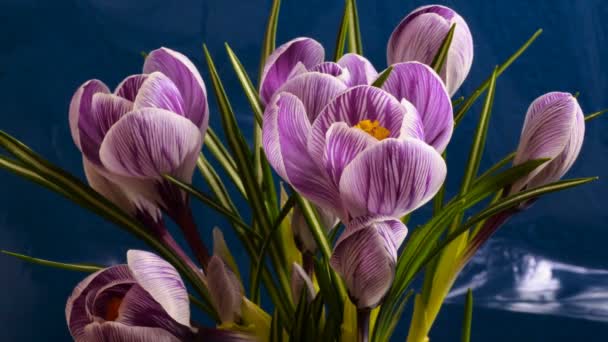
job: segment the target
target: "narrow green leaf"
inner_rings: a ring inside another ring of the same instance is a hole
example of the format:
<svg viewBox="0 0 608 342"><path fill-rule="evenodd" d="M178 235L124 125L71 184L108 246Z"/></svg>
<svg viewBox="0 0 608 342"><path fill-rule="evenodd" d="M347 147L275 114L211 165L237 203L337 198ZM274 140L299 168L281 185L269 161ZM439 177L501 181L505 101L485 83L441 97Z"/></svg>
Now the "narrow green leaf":
<svg viewBox="0 0 608 342"><path fill-rule="evenodd" d="M273 0L270 14L267 23L266 28L261 55L259 70L260 80L261 82L261 76L263 73L267 57L275 50L276 40L276 36L281 0Z"/></svg>
<svg viewBox="0 0 608 342"><path fill-rule="evenodd" d="M379 88L381 88L388 78L393 69L393 66L389 66L388 68L384 70L372 84L372 86Z"/></svg>
<svg viewBox="0 0 608 342"><path fill-rule="evenodd" d="M236 163L232 157L221 142L219 138L213 130L209 127L204 139L204 143L206 147L220 164L231 180L242 195L247 198L246 193L237 169Z"/></svg>
<svg viewBox="0 0 608 342"><path fill-rule="evenodd" d="M248 100L252 110L254 114L254 117L258 125L261 126L262 124L263 106L260 98L257 91L243 66L240 61L236 55L227 43L225 43L225 47L227 51L229 58L231 62L243 89L244 93Z"/></svg>
<svg viewBox="0 0 608 342"><path fill-rule="evenodd" d="M464 101L464 96L460 96L460 97L453 100L452 99L452 104L453 108L454 108L460 104Z"/></svg>
<svg viewBox="0 0 608 342"><path fill-rule="evenodd" d="M349 16L351 3L350 0L346 0L344 10L342 16L340 25L338 33L336 40L336 45L334 55L334 61L338 61L344 54L344 50L348 32Z"/></svg>
<svg viewBox="0 0 608 342"><path fill-rule="evenodd" d="M457 127L466 113L471 107L479 97L489 86L492 77L489 77L471 94L458 110L455 115L454 123ZM496 77L500 76L516 59L520 57L523 52L533 43L542 32L542 29L539 29L512 55L503 63L499 66L496 73Z"/></svg>
<svg viewBox="0 0 608 342"><path fill-rule="evenodd" d="M0 250L0 253L14 257L30 263L36 264L49 267L67 270L80 272L93 273L103 268L92 264L70 263L65 263L52 261L33 257L18 253L8 251L4 250Z"/></svg>
<svg viewBox="0 0 608 342"><path fill-rule="evenodd" d="M218 200L223 207L231 211L235 215L239 216L236 207L233 202L230 196L228 191L217 172L201 152L197 161L197 166L201 174L205 180L207 184Z"/></svg>
<svg viewBox="0 0 608 342"><path fill-rule="evenodd" d="M515 152L512 152L487 170L475 180L474 185L482 181L497 171L505 166L513 160L515 156Z"/></svg>
<svg viewBox="0 0 608 342"><path fill-rule="evenodd" d="M465 194L469 189L477 174L485 145L487 133L494 97L497 73L497 69L495 68L490 79L489 88L475 133L472 145L469 153L469 157L461 185L461 194Z"/></svg>
<svg viewBox="0 0 608 342"><path fill-rule="evenodd" d="M585 121L590 121L595 119L599 117L607 112L608 112L608 109L604 109L597 112L592 113L586 116L585 117Z"/></svg>
<svg viewBox="0 0 608 342"><path fill-rule="evenodd" d="M470 342L471 336L472 315L473 307L473 297L472 290L469 288L466 295L464 315L463 323L463 327L461 337L461 342Z"/></svg>
<svg viewBox="0 0 608 342"><path fill-rule="evenodd" d="M451 26L443 41L430 66L439 74L445 63L447 59L448 54L454 34L456 26L455 22Z"/></svg>
<svg viewBox="0 0 608 342"><path fill-rule="evenodd" d="M257 232L253 230L244 222L240 218L235 215L229 210L222 206L216 203L214 199L203 193L189 184L183 182L169 175L165 175L164 178L171 182L180 188L193 196L212 209L228 218L231 222L243 229L242 233L246 233L250 236L253 236L259 239L262 239L262 236Z"/></svg>
<svg viewBox="0 0 608 342"><path fill-rule="evenodd" d="M441 187L440 189L433 199L433 211L434 213L438 213L443 207L444 202L445 198L446 186L446 182L444 182ZM447 158L447 151L442 152L442 157L445 161Z"/></svg>
<svg viewBox="0 0 608 342"><path fill-rule="evenodd" d="M329 260L331 256L331 248L328 241L327 235L320 223L315 209L311 203L298 194L294 192L298 204L301 209L304 216L306 220L307 225L309 226L317 244L323 256L326 260Z"/></svg>
<svg viewBox="0 0 608 342"><path fill-rule="evenodd" d="M356 0L346 0L350 1L349 12L348 36L349 40L349 48L350 52L358 54L363 55L362 41L361 37L359 21L358 12L357 7Z"/></svg>
<svg viewBox="0 0 608 342"><path fill-rule="evenodd" d="M275 310L273 314L271 323L270 342L282 342L283 340L283 329L281 319L277 310Z"/></svg>
<svg viewBox="0 0 608 342"><path fill-rule="evenodd" d="M260 156L264 162L262 164L263 178L263 182L262 184L266 201L269 205L276 215L278 209L275 209L280 207L277 198L277 193L272 172L271 168L267 160L264 150L260 146L259 152Z"/></svg>
<svg viewBox="0 0 608 342"><path fill-rule="evenodd" d="M238 127L235 116L210 54L205 45L203 49L210 73L211 82L214 89L221 116L223 128L228 140L228 144L234 155L237 168L241 177L248 201L254 214L255 219L261 226L264 232L268 233L272 227L270 220L262 195L262 191L256 179L251 163L251 154ZM282 247L278 244L274 244L270 254L280 285L282 292L281 296L288 303L290 303L290 284L286 274L287 266L281 255L285 255L282 251Z"/></svg>
<svg viewBox="0 0 608 342"><path fill-rule="evenodd" d="M272 228L263 239L263 241L258 254L256 258L256 262L254 264L254 268L252 271L252 277L251 298L259 296L260 274L263 267L265 255L268 247L273 238L275 232L278 231L283 221L287 216L294 206L296 202L296 199L294 195L292 195L285 204L282 209L274 223Z"/></svg>

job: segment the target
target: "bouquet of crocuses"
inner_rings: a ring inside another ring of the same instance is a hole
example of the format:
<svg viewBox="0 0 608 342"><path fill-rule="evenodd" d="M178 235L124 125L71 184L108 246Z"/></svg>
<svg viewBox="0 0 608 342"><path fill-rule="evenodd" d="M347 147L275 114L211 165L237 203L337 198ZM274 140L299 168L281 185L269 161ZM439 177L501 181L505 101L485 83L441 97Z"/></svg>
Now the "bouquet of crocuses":
<svg viewBox="0 0 608 342"><path fill-rule="evenodd" d="M0 166L60 194L112 222L146 242L151 251L129 250L124 265L67 264L4 251L8 255L43 265L91 273L75 287L64 308L68 328L75 341L388 341L408 303L414 303L407 342L428 341L428 334L455 279L473 255L508 218L528 209L540 196L590 182L595 177L560 180L577 158L583 141L586 121L602 115L602 111L585 116L574 95L557 91L538 97L527 110L518 148L486 171L480 169L497 79L540 34L539 30L468 97L452 98L469 73L473 59L473 39L465 20L449 7L433 5L415 9L396 26L387 44L387 68L380 73L362 54L356 1L346 0L332 59L327 58L324 47L312 38L296 38L274 48L280 1L274 0L268 21L260 65L259 88L255 86L234 52L226 45L227 55L249 101L254 119L253 139L244 139L209 51L203 48L210 77L205 82L194 64L185 55L165 47L144 54L143 73L127 76L113 91L100 80L89 80L76 90L69 108L69 123L75 146L80 150L88 185L51 163L5 132L0 132L0 144L6 153L0 157ZM460 188L452 199L445 199L446 149L455 128L479 97L484 99ZM220 229L214 228L212 242L202 240L198 229L211 229L205 222L195 222L190 204L195 199L227 218L226 229L232 229L240 243L228 246ZM413 211L432 201L433 215L421 226L406 228ZM249 280L242 278L230 249L243 248L250 256ZM472 295L469 290L465 304L462 341L470 339ZM208 124L209 115L219 115L226 141L221 141ZM175 223L189 247L178 244L164 223L169 219ZM216 323L205 327L191 319L191 310L199 310ZM209 190L205 193L190 185L197 167ZM219 111L210 114L206 84L212 86ZM234 195L245 199L250 208L235 207ZM413 280L423 276L422 286L412 287Z"/></svg>

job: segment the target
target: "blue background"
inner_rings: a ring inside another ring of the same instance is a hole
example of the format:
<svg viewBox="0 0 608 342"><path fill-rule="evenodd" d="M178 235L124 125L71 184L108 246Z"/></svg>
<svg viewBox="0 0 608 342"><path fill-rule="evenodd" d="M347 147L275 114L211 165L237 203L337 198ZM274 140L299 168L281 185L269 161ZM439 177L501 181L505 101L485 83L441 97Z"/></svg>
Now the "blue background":
<svg viewBox="0 0 608 342"><path fill-rule="evenodd" d="M208 74L202 60L201 43L205 42L211 50L243 127L251 128L251 114L224 51L223 42L229 42L251 75L255 75L270 1L223 0L193 1L77 0L69 1L1 0L0 5L0 128L16 136L52 161L82 177L81 158L72 141L67 122L68 105L74 90L87 79L100 78L113 88L125 75L141 72L142 52L165 46L184 52L198 65L205 80ZM546 29L538 40L498 81L495 107L482 167L487 167L515 148L527 106L535 97L552 90L581 92L579 99L586 113L607 107L608 76L608 2L602 0L490 1L437 1L456 9L467 21L474 37L475 57L473 68L460 93L467 96L493 69L515 50L538 28ZM584 149L569 176L601 176L595 184L549 196L502 229L496 237L536 255L583 267L608 268L605 199L608 193L607 119L601 119L588 124ZM51 259L76 262L121 263L126 249L144 246L124 232L62 198L6 172L0 172L0 248ZM0 255L0 341L69 341L63 312L65 301L73 287L84 275L26 264ZM608 341L607 323L548 315L535 315L487 309L481 305L474 310L473 341ZM279 22L278 43L299 36L312 36L327 47L327 55L331 57L343 1L311 0L307 1L284 1ZM383 0L358 0L365 53L379 70L384 68L386 42L395 25L423 1ZM479 110L477 105L458 129L450 145L449 179L452 190L457 186ZM446 304L432 333L430 341L453 341L459 339L462 305ZM195 202L198 220L208 239L212 225L226 226L224 221ZM211 125L220 130L214 99L211 95ZM396 340L405 340L405 322L396 335ZM239 261L246 263L246 255L236 253ZM237 241L227 233L233 247Z"/></svg>

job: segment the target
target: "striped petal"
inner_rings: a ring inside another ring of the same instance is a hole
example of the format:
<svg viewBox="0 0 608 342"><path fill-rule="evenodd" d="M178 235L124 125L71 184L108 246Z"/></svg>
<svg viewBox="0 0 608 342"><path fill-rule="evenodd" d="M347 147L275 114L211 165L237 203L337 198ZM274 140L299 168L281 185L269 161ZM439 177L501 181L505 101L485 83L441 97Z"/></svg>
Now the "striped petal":
<svg viewBox="0 0 608 342"><path fill-rule="evenodd" d="M337 243L330 261L332 266L343 278L349 291L350 298L358 308L375 308L386 294L393 281L398 248L407 234L407 228L398 220L380 217L371 219L355 220L351 221Z"/></svg>
<svg viewBox="0 0 608 342"><path fill-rule="evenodd" d="M101 165L100 154L100 147L105 136L109 130L119 119L132 110L134 104L123 98L110 94L98 93L92 96L91 110L88 114L80 116L78 125L80 136L80 141L82 153L91 161L97 165Z"/></svg>
<svg viewBox="0 0 608 342"><path fill-rule="evenodd" d="M441 155L430 146L417 139L409 138L404 140L387 139L363 152L347 166L342 175L340 182L340 195L345 206L353 218L370 214L400 217L420 207L433 197L442 185L446 175L446 165Z"/></svg>
<svg viewBox="0 0 608 342"><path fill-rule="evenodd" d="M208 124L209 112L207 100L206 88L201 76L192 62L184 55L176 51L164 47L153 51L146 58L143 68L143 74L151 74L155 72L160 72L169 78L175 85L179 91L184 102L184 110L186 115L202 132L206 131Z"/></svg>
<svg viewBox="0 0 608 342"><path fill-rule="evenodd" d="M69 123L72 136L76 146L81 150L79 127L79 120L81 116L90 116L91 110L93 95L100 93L106 94L110 92L109 88L101 81L94 79L86 82L82 85L79 88L72 97L69 108Z"/></svg>
<svg viewBox="0 0 608 342"><path fill-rule="evenodd" d="M341 57L336 63L349 72L349 78L347 82L347 86L365 85L369 85L378 77L378 73L372 64L365 57L352 53L348 53Z"/></svg>
<svg viewBox="0 0 608 342"><path fill-rule="evenodd" d="M209 293L213 301L216 310L222 323L233 323L241 316L241 306L243 294L241 285L238 279L233 272L229 269L221 258L215 255L210 258L207 270L207 282Z"/></svg>
<svg viewBox="0 0 608 342"><path fill-rule="evenodd" d="M169 316L177 322L185 326L190 326L190 311L188 294L184 284L177 271L174 267L164 260L152 253L138 250L129 250L127 253L127 259L129 268L137 282L155 301L159 303Z"/></svg>
<svg viewBox="0 0 608 342"><path fill-rule="evenodd" d="M186 182L190 182L202 144L201 132L189 120L174 113L162 109L146 108L131 112L114 125L108 132L102 144L100 151L101 160L104 166L112 172L124 176L159 178L164 174L170 174Z"/></svg>
<svg viewBox="0 0 608 342"><path fill-rule="evenodd" d="M186 114L184 101L177 86L166 76L159 72L152 72L141 85L139 91L136 96L133 107L134 109L155 108L165 109L172 112L183 115Z"/></svg>
<svg viewBox="0 0 608 342"><path fill-rule="evenodd" d="M83 156L83 167L88 183L92 188L119 207L131 214L135 214L135 208L133 203L129 199L126 193L121 189L120 185L112 181L111 180L111 176L107 175L107 171L87 160L87 158Z"/></svg>
<svg viewBox="0 0 608 342"><path fill-rule="evenodd" d="M263 146L269 162L280 176L289 183L299 192L319 206L331 208L337 204L337 189L329 180L325 174L308 155L307 142L311 126L302 101L292 94L288 93L281 93L273 98L273 102L266 107L263 123Z"/></svg>
<svg viewBox="0 0 608 342"><path fill-rule="evenodd" d="M292 297L296 303L302 295L302 291L305 291L307 298L309 302L315 298L316 292L314 288L313 284L310 278L299 264L293 263L292 267L291 280L291 285Z"/></svg>
<svg viewBox="0 0 608 342"><path fill-rule="evenodd" d="M450 95L454 94L463 82L471 68L473 57L473 43L471 33L464 19L451 9L444 6L432 5L418 8L407 16L403 20L394 30L389 40L387 48L387 58L389 66L401 62L416 61L430 65L438 51L452 24L456 24L454 35L445 64L440 73L441 77L445 83Z"/></svg>
<svg viewBox="0 0 608 342"><path fill-rule="evenodd" d="M429 66L416 62L394 64L393 69L383 86L383 89L392 94L399 100L405 99L411 103L417 110L423 125L424 131L424 140L429 144L436 148L440 153L444 151L451 137L454 125L452 107L450 97L443 83L437 74Z"/></svg>
<svg viewBox="0 0 608 342"><path fill-rule="evenodd" d="M286 82L291 75L294 68L299 65L303 66L308 69L324 61L324 50L321 44L310 38L300 37L302 38L296 38L280 46L267 58L261 78L260 96L263 102L267 104L280 87Z"/></svg>
<svg viewBox="0 0 608 342"><path fill-rule="evenodd" d="M386 128L389 132L389 137L409 136L413 133L403 131L408 128L403 126L404 118L408 114L407 109L400 104L394 97L382 90L375 87L367 86L357 86L348 89L334 98L322 111L314 122L312 128L311 135L309 139L308 148L310 154L314 160L321 164L320 167L324 167L322 164L324 157L326 146L326 136L329 129L334 123L343 122L350 127L355 126L364 120L379 121L380 126Z"/></svg>
<svg viewBox="0 0 608 342"><path fill-rule="evenodd" d="M129 76L122 81L115 89L114 94L121 97L126 99L132 102L134 102L139 91L139 90L144 82L149 76L145 74L138 74Z"/></svg>
<svg viewBox="0 0 608 342"><path fill-rule="evenodd" d="M529 188L543 185L560 179L571 167L579 154L584 138L585 126L583 113L576 99L570 93L552 92L537 98L531 105L528 110L522 131L519 144L514 161L514 166L530 160L545 158L552 159L548 163L544 164L514 184L509 192L513 193L527 187Z"/></svg>
<svg viewBox="0 0 608 342"><path fill-rule="evenodd" d="M70 333L75 340L83 341L84 330L87 325L92 322L87 305L87 296L95 296L100 289L110 283L116 283L121 282L134 284L135 280L126 265L117 265L96 272L88 276L77 285L68 299L66 304L65 313L67 323Z"/></svg>
<svg viewBox="0 0 608 342"><path fill-rule="evenodd" d="M309 72L299 75L289 80L279 89L278 93L287 92L296 96L302 101L310 123L314 122L321 110L337 95L347 89L346 85L338 79L328 74L317 72Z"/></svg>
<svg viewBox="0 0 608 342"><path fill-rule="evenodd" d="M113 342L117 341L124 342L178 342L182 341L168 332L160 328L129 326L116 322L111 322L97 323L98 322L89 324L85 329L84 337L80 339L76 339L77 342Z"/></svg>

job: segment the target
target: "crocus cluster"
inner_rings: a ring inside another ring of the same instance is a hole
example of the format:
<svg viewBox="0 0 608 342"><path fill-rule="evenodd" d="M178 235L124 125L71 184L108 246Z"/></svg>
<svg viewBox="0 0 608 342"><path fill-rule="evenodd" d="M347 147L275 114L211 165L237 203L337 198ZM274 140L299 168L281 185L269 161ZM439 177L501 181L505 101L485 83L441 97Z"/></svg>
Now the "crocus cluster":
<svg viewBox="0 0 608 342"><path fill-rule="evenodd" d="M329 211L347 225L334 248L331 264L345 279L352 300L359 308L373 308L381 301L392 281L398 250L408 231L399 218L424 204L435 195L446 177L446 166L440 154L447 146L453 130L453 117L450 95L442 78L427 65L414 59L394 61L391 72L381 88L371 86L379 74L368 60L356 54L347 54L334 63L325 61L322 45L310 38L297 38L278 47L268 59L262 78L260 95L266 104L263 126L263 145L269 161L279 175L318 207L324 218ZM304 249L315 250L314 239L302 232L301 223L294 230ZM303 222L296 211L294 222Z"/></svg>

